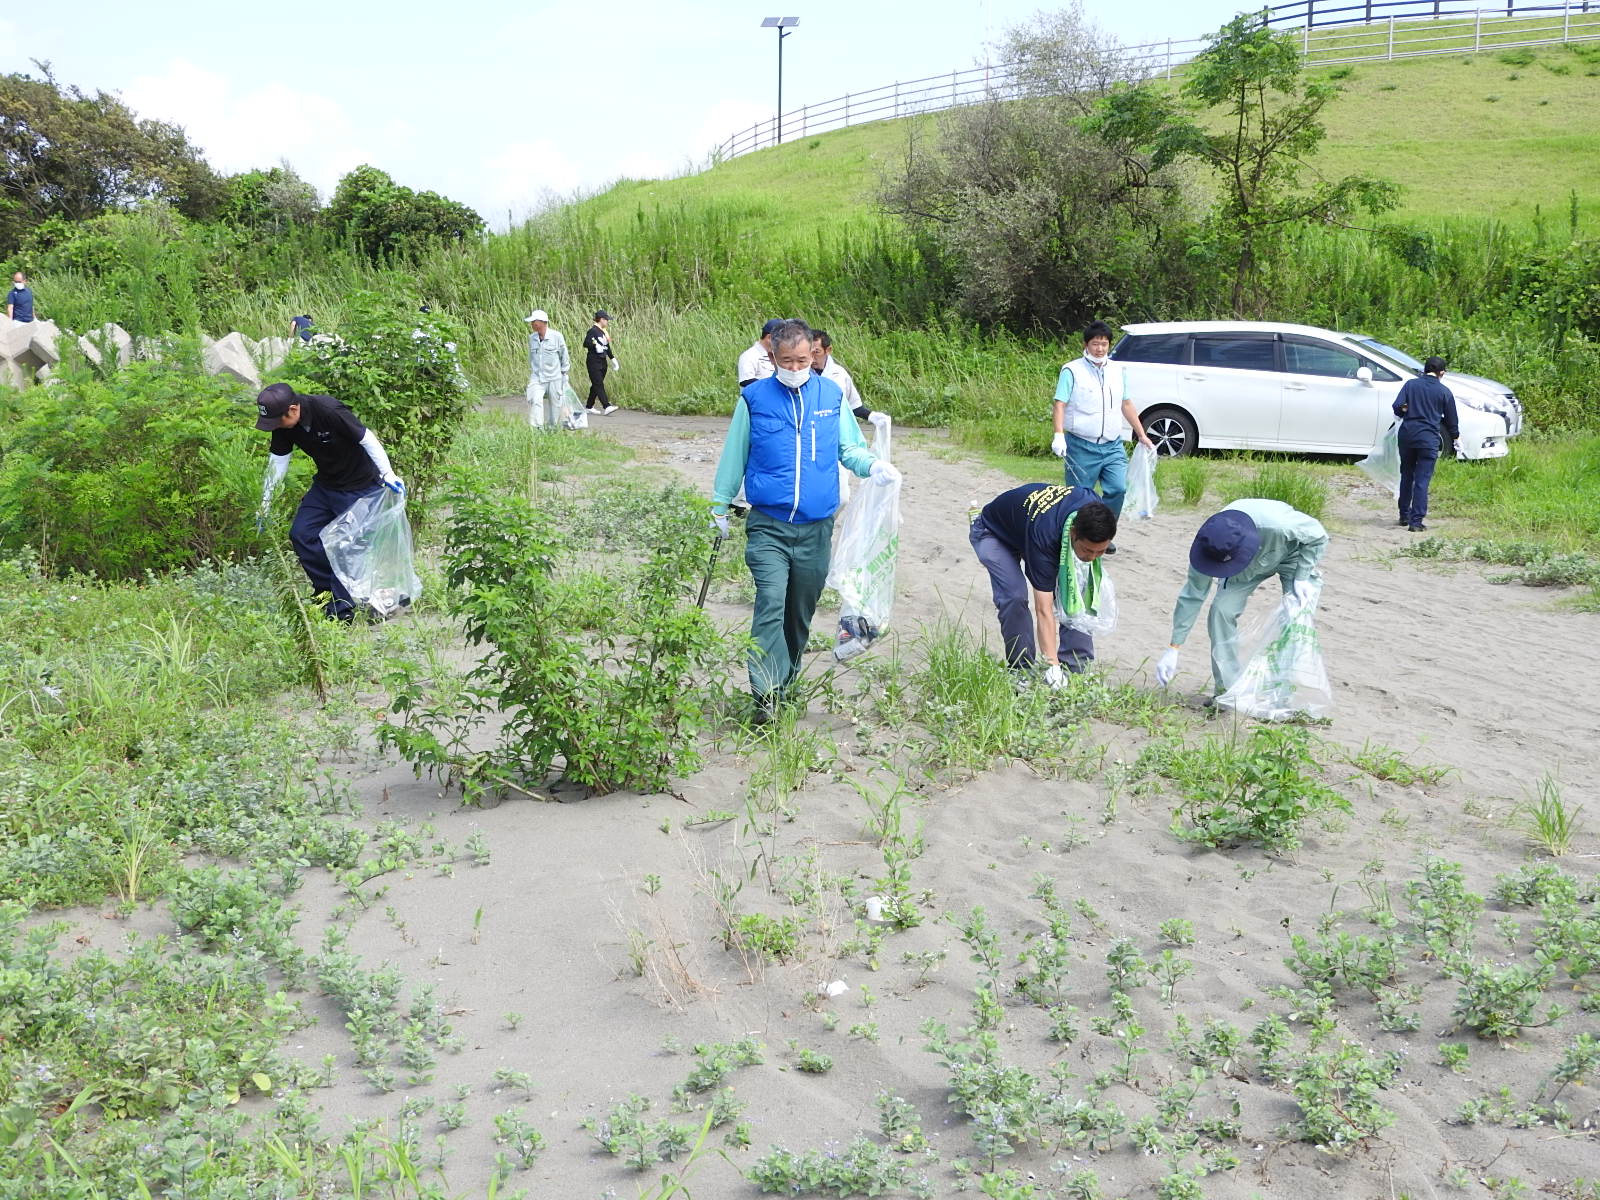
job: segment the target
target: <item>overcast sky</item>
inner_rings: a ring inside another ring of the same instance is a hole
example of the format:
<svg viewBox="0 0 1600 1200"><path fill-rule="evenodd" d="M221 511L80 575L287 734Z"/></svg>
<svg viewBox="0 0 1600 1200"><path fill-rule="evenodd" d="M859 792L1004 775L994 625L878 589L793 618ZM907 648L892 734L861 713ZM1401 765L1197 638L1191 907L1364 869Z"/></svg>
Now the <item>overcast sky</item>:
<svg viewBox="0 0 1600 1200"><path fill-rule="evenodd" d="M157 0L141 5L92 0L47 5L36 0L0 17L0 72L34 72L29 60L49 61L60 83L117 92L138 114L179 123L216 168L229 173L288 160L327 197L342 173L369 162L412 188L435 190L472 205L497 228L539 206L543 197L597 189L619 177L659 177L703 163L713 145L773 113L776 85L776 34L759 26L763 16L799 15L800 25L784 46L784 109L982 62L986 44L1047 5L1027 0L782 0L711 0L526 3L340 0L327 4L224 5ZM1217 28L1243 6L1235 0L1131 0L1087 7L1091 20L1129 44L1196 38Z"/></svg>

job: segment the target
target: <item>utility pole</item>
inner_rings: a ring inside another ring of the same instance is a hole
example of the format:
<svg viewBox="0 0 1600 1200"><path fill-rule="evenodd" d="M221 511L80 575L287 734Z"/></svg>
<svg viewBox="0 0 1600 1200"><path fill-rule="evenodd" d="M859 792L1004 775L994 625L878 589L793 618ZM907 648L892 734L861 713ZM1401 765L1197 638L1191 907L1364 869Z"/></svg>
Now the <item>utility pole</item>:
<svg viewBox="0 0 1600 1200"><path fill-rule="evenodd" d="M781 144L783 111L782 104L783 80L783 41L799 23L799 17L765 17L760 26L764 28L776 28L778 35L777 106L775 123L774 146Z"/></svg>

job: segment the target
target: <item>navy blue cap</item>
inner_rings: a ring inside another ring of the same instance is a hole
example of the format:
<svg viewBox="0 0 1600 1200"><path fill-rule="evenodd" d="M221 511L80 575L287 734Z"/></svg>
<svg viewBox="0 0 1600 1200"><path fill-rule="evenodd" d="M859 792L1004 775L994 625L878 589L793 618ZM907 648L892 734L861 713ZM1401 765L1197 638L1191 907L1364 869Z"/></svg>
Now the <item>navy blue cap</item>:
<svg viewBox="0 0 1600 1200"><path fill-rule="evenodd" d="M1199 529L1191 546L1190 563L1195 570L1214 578L1229 578L1243 571L1253 559L1260 545L1260 534L1252 518L1240 510L1226 509L1208 518Z"/></svg>
<svg viewBox="0 0 1600 1200"><path fill-rule="evenodd" d="M787 318L773 318L766 321L762 327L761 336L768 337L781 326L786 323Z"/></svg>

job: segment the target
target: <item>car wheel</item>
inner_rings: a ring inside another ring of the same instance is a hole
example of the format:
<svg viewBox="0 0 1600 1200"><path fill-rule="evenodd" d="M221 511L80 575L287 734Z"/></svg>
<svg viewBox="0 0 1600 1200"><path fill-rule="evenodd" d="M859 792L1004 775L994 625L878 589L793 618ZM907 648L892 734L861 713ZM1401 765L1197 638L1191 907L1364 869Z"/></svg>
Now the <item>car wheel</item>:
<svg viewBox="0 0 1600 1200"><path fill-rule="evenodd" d="M1168 407L1161 407L1150 410L1140 418L1147 435L1155 446L1158 456L1169 457L1185 456L1193 452L1198 446L1198 431L1194 420L1186 413L1179 409Z"/></svg>

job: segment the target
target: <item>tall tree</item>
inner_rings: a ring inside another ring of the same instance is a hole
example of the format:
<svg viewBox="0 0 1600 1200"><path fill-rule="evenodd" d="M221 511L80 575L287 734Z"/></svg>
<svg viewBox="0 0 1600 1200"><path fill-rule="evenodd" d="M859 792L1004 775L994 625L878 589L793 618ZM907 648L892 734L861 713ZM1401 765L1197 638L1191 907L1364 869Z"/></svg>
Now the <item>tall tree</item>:
<svg viewBox="0 0 1600 1200"><path fill-rule="evenodd" d="M485 224L473 209L431 191L419 193L396 183L386 172L367 164L351 170L340 181L323 215L334 231L349 239L373 261L392 255L413 253L431 244L464 241L479 236Z"/></svg>
<svg viewBox="0 0 1600 1200"><path fill-rule="evenodd" d="M26 232L51 217L79 220L150 199L167 200L186 216L203 219L211 216L222 195L221 182L178 126L136 117L117 96L98 91L92 95L57 83L47 63L36 63L40 78L18 73L0 75L0 254L14 250Z"/></svg>

